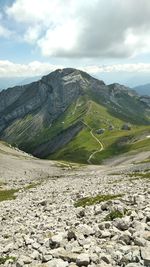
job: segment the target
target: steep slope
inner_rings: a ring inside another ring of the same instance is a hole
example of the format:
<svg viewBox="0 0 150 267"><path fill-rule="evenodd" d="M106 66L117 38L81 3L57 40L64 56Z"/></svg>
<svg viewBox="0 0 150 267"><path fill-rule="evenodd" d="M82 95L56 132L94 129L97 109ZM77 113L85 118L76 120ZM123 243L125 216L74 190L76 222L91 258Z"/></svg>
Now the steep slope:
<svg viewBox="0 0 150 267"><path fill-rule="evenodd" d="M6 200L10 199L14 199L14 194L20 189L26 189L33 188L48 178L52 178L57 175L61 175L61 170L55 162L44 160L38 159L18 149L11 146L5 142L0 140L0 202Z"/></svg>
<svg viewBox="0 0 150 267"><path fill-rule="evenodd" d="M116 137L115 142L118 136L119 131L119 137L125 135L126 131L120 130L122 126L125 122L132 123L134 128L139 129L141 125L145 125L143 129L147 129L150 122L150 108L149 110L150 101L143 101L136 93L121 85L117 84L106 86L103 81L97 80L86 73L75 69L68 68L61 70L57 70L44 77L37 82L32 83L28 85L15 87L7 90L0 93L0 138L9 142L28 152L40 157L44 158L49 156L53 158L84 162L85 163L90 156L96 149L100 149L100 144L96 140L95 131L100 128L106 128L105 133L97 138L105 136L112 136L112 131L107 129L113 124L113 132ZM93 157L98 156L96 152ZM100 152L104 153L105 150Z"/></svg>
<svg viewBox="0 0 150 267"><path fill-rule="evenodd" d="M150 150L150 126L146 126L136 125L132 124L131 130L122 130L122 125L126 122L112 115L108 112L107 108L91 100L86 103L88 107L86 112L82 115L82 121L85 127L79 132L75 138L61 149L58 150L53 154L48 157L50 159L63 160L67 161L78 162L86 164L87 163L100 164L104 160L113 156L119 155L123 153L137 153ZM104 132L101 134L97 134L97 129L104 129ZM98 143L97 138L99 141ZM78 107L81 108L81 106Z"/></svg>
<svg viewBox="0 0 150 267"><path fill-rule="evenodd" d="M23 158L2 154L2 158L0 153L0 226L1 232L0 241L0 267L12 266L40 267L61 266L86 266L120 266L120 258L122 266L149 266L149 223L150 197L149 191L150 173L149 165L150 159L150 153L143 153L137 158L124 159L120 157L120 161L111 162L105 166L82 166L70 164L70 168L63 166L63 168L55 166L55 162L30 158ZM110 264L106 264L100 259L108 259ZM145 163L141 162L145 159Z"/></svg>

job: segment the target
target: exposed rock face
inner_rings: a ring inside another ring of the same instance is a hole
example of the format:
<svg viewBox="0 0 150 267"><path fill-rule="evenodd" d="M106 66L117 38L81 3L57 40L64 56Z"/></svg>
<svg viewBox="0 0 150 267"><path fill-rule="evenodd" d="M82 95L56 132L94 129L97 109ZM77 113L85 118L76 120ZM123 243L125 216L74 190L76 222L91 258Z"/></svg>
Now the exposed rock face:
<svg viewBox="0 0 150 267"><path fill-rule="evenodd" d="M135 115L139 122L144 123L148 123L147 115L149 111L149 102L139 98L136 93L121 85L117 84L106 86L103 81L97 80L86 73L72 68L61 69L57 70L44 77L40 80L24 86L19 86L0 92L0 138L14 144L17 144L21 148L36 155L42 156L52 152L61 147L68 142L81 130L82 118L79 116L74 120L73 125L67 125L65 129L61 126L62 120L60 123L59 132L57 126L57 133L52 136L51 135L43 139L43 136L46 136L45 129L49 130L52 124L54 124L71 105L77 101L79 97L84 96L86 99L95 101L107 107L108 111L116 116L120 116L126 119L129 118L134 122ZM40 133L41 138L36 147L35 141L38 137ZM45 146L49 148L48 153L44 153L43 150ZM29 144L34 144L34 148L29 149ZM65 142L63 136L67 131L67 137L65 137ZM58 146L58 137L62 140ZM52 140L56 146L52 145ZM76 125L80 125L80 127L76 127Z"/></svg>
<svg viewBox="0 0 150 267"><path fill-rule="evenodd" d="M19 87L15 87L7 91L3 91L0 95L0 109L1 113L0 128L1 131L13 120L24 117L26 114L36 112L39 110L46 108L47 115L45 119L48 119L49 123L59 116L68 106L73 100L77 98L80 92L80 81L82 81L78 75L72 76L68 75L68 72L61 74L61 70L60 70L42 78L40 81L32 83L28 85Z"/></svg>
<svg viewBox="0 0 150 267"><path fill-rule="evenodd" d="M1 138L10 141L8 142L18 143L16 139L16 130L18 131L20 127L20 132L23 130L19 125L16 128L16 120L23 119L30 114L31 119L30 122L27 121L26 131L28 136L33 137L40 131L45 127L50 127L52 122L60 116L68 107L71 103L77 99L87 85L86 79L83 79L80 72L72 69L67 69L63 70L58 70L44 77L40 81L29 84L25 86L15 87L1 92L0 97L0 132Z"/></svg>
<svg viewBox="0 0 150 267"><path fill-rule="evenodd" d="M144 103L146 103L150 108L150 96L141 96L140 100Z"/></svg>

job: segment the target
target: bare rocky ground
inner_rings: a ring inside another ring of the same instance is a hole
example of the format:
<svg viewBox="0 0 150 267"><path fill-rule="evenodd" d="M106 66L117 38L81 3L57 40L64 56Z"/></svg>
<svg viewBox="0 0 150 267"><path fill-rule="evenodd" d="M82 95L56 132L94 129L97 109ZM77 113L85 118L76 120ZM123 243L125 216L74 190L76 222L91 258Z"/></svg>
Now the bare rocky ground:
<svg viewBox="0 0 150 267"><path fill-rule="evenodd" d="M55 162L38 160L24 153L1 144L0 147L0 172L1 190L13 188L17 188L20 190L15 193L16 199L0 202L0 266L13 267L74 267L78 266L99 267L110 267L114 266L131 267L150 266L150 180L149 176L150 164L138 162L150 156L149 152L123 160L123 157L118 160L112 161L104 166L74 166L60 165ZM100 202L102 195L106 196L107 200ZM89 197L89 199L82 199L85 197ZM136 161L139 164L132 164Z"/></svg>

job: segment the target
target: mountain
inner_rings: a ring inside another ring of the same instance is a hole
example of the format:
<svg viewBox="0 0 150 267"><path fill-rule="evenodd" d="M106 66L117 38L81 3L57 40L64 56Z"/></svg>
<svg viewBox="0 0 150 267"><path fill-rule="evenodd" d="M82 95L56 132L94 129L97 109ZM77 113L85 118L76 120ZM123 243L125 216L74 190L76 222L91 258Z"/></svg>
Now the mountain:
<svg viewBox="0 0 150 267"><path fill-rule="evenodd" d="M150 97L150 84L146 84L144 85L140 85L133 88L135 90L141 95L149 95Z"/></svg>
<svg viewBox="0 0 150 267"><path fill-rule="evenodd" d="M18 86L4 90L0 94L0 139L4 140L14 145L27 152L39 157L44 158L58 159L84 163L99 163L104 159L123 152L136 149L149 148L149 140L148 138L150 130L150 98L141 99L136 92L122 85L118 84L105 85L103 81L94 78L82 71L70 68L56 70L38 81L24 86Z"/></svg>

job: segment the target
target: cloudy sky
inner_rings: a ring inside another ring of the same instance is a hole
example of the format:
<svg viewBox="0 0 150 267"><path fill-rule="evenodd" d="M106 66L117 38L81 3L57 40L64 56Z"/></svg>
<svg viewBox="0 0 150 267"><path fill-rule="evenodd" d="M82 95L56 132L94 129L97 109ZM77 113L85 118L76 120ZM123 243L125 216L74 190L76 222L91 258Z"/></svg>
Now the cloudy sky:
<svg viewBox="0 0 150 267"><path fill-rule="evenodd" d="M26 77L46 74L57 68L66 67L74 67L83 69L96 76L105 80L107 82L120 81L130 84L135 84L139 82L139 77L141 82L147 82L150 76L150 0L67 0L0 0L0 77Z"/></svg>

